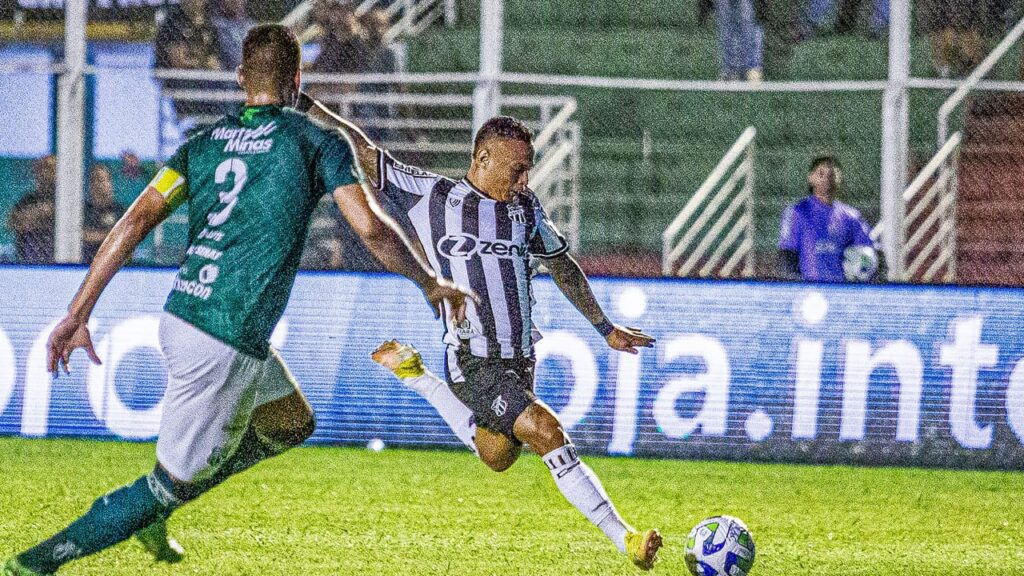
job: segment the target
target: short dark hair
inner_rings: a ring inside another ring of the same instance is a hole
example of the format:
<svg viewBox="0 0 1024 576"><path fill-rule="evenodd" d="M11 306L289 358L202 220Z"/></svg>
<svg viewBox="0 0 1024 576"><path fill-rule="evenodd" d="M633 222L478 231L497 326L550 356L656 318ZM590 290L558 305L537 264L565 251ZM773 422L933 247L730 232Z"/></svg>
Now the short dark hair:
<svg viewBox="0 0 1024 576"><path fill-rule="evenodd" d="M830 154L826 154L815 157L810 164L809 173L814 172L820 165L827 164L831 165L834 169L841 170L843 169L839 160L834 156Z"/></svg>
<svg viewBox="0 0 1024 576"><path fill-rule="evenodd" d="M289 28L279 24L262 24L252 28L247 34L243 42L242 61L242 69L247 77L247 84L250 80L255 84L274 84L291 79L299 69L301 62L301 51L297 38Z"/></svg>
<svg viewBox="0 0 1024 576"><path fill-rule="evenodd" d="M496 116L486 121L477 132L474 141L473 153L475 154L481 144L487 140L496 137L521 141L532 146L533 131L521 121L511 116Z"/></svg>

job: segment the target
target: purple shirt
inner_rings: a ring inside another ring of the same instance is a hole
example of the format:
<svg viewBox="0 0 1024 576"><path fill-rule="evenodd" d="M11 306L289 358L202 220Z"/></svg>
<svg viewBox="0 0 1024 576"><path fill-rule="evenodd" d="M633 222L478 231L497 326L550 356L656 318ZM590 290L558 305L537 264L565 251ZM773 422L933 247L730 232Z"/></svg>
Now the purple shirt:
<svg viewBox="0 0 1024 576"><path fill-rule="evenodd" d="M835 200L830 206L812 195L808 197L788 207L782 217L779 245L780 250L789 250L798 252L802 279L809 281L844 282L845 278L843 268L843 251L850 246L873 246L867 224L855 208Z"/></svg>

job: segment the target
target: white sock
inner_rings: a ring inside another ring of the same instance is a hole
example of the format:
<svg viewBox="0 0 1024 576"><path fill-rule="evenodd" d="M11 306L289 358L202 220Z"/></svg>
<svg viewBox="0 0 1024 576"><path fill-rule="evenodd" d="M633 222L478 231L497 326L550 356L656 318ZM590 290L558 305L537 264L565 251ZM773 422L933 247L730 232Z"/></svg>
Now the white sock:
<svg viewBox="0 0 1024 576"><path fill-rule="evenodd" d="M633 529L618 514L596 475L587 465L580 461L572 444L568 444L542 456L563 496L608 537L622 553L626 552L625 535Z"/></svg>
<svg viewBox="0 0 1024 576"><path fill-rule="evenodd" d="M477 454L475 439L476 426L471 410L458 399L450 389L447 384L427 369L422 376L403 378L403 383L426 399L437 411L456 435L473 453Z"/></svg>

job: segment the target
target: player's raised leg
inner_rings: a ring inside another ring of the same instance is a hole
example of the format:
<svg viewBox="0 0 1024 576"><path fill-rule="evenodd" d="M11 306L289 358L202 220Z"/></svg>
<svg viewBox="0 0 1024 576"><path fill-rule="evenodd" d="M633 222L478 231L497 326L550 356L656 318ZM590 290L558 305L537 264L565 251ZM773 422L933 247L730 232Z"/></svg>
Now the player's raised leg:
<svg viewBox="0 0 1024 576"><path fill-rule="evenodd" d="M638 532L622 519L593 471L579 459L575 449L553 411L535 396L533 391L534 363L533 358L485 358L472 355L466 347L448 347L448 368L452 392L466 405L472 409L478 425L476 443L481 460L496 472L506 470L518 459L523 442L542 457L563 496L607 536L621 552L628 554L633 563L645 570L652 568L662 543L657 530Z"/></svg>
<svg viewBox="0 0 1024 576"><path fill-rule="evenodd" d="M538 399L516 418L513 430L516 438L529 444L532 449L542 457L563 496L608 537L620 551L627 554L635 565L645 570L653 568L662 540L657 530L636 531L620 516L593 470L580 460L573 445L552 410Z"/></svg>
<svg viewBox="0 0 1024 576"><path fill-rule="evenodd" d="M424 366L419 352L412 345L403 344L394 339L383 343L371 353L371 358L389 370L408 387L419 394L433 406L460 440L473 452L477 453L475 438L477 430L472 411L453 394L446 383L435 375Z"/></svg>

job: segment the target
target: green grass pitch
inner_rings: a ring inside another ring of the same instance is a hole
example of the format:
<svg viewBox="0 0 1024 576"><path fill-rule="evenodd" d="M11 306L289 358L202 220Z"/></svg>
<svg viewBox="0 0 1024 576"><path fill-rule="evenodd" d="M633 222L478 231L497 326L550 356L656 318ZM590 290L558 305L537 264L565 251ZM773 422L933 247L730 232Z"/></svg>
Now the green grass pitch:
<svg viewBox="0 0 1024 576"><path fill-rule="evenodd" d="M175 566L154 566L134 541L68 566L60 574L75 575L391 575L614 575L639 573L560 496L540 459L528 455L506 473L494 474L469 453L313 447L295 450L228 481L174 514L169 528L188 550L187 560ZM682 549L689 529L704 517L726 512L746 520L759 548L753 575L905 575L1024 574L1024 486L1020 474L1010 473L777 465L589 457L589 461L625 517L639 527L660 527L667 542L655 574L686 575ZM0 438L0 555L6 556L47 536L84 511L96 496L147 471L154 458L153 444Z"/></svg>

